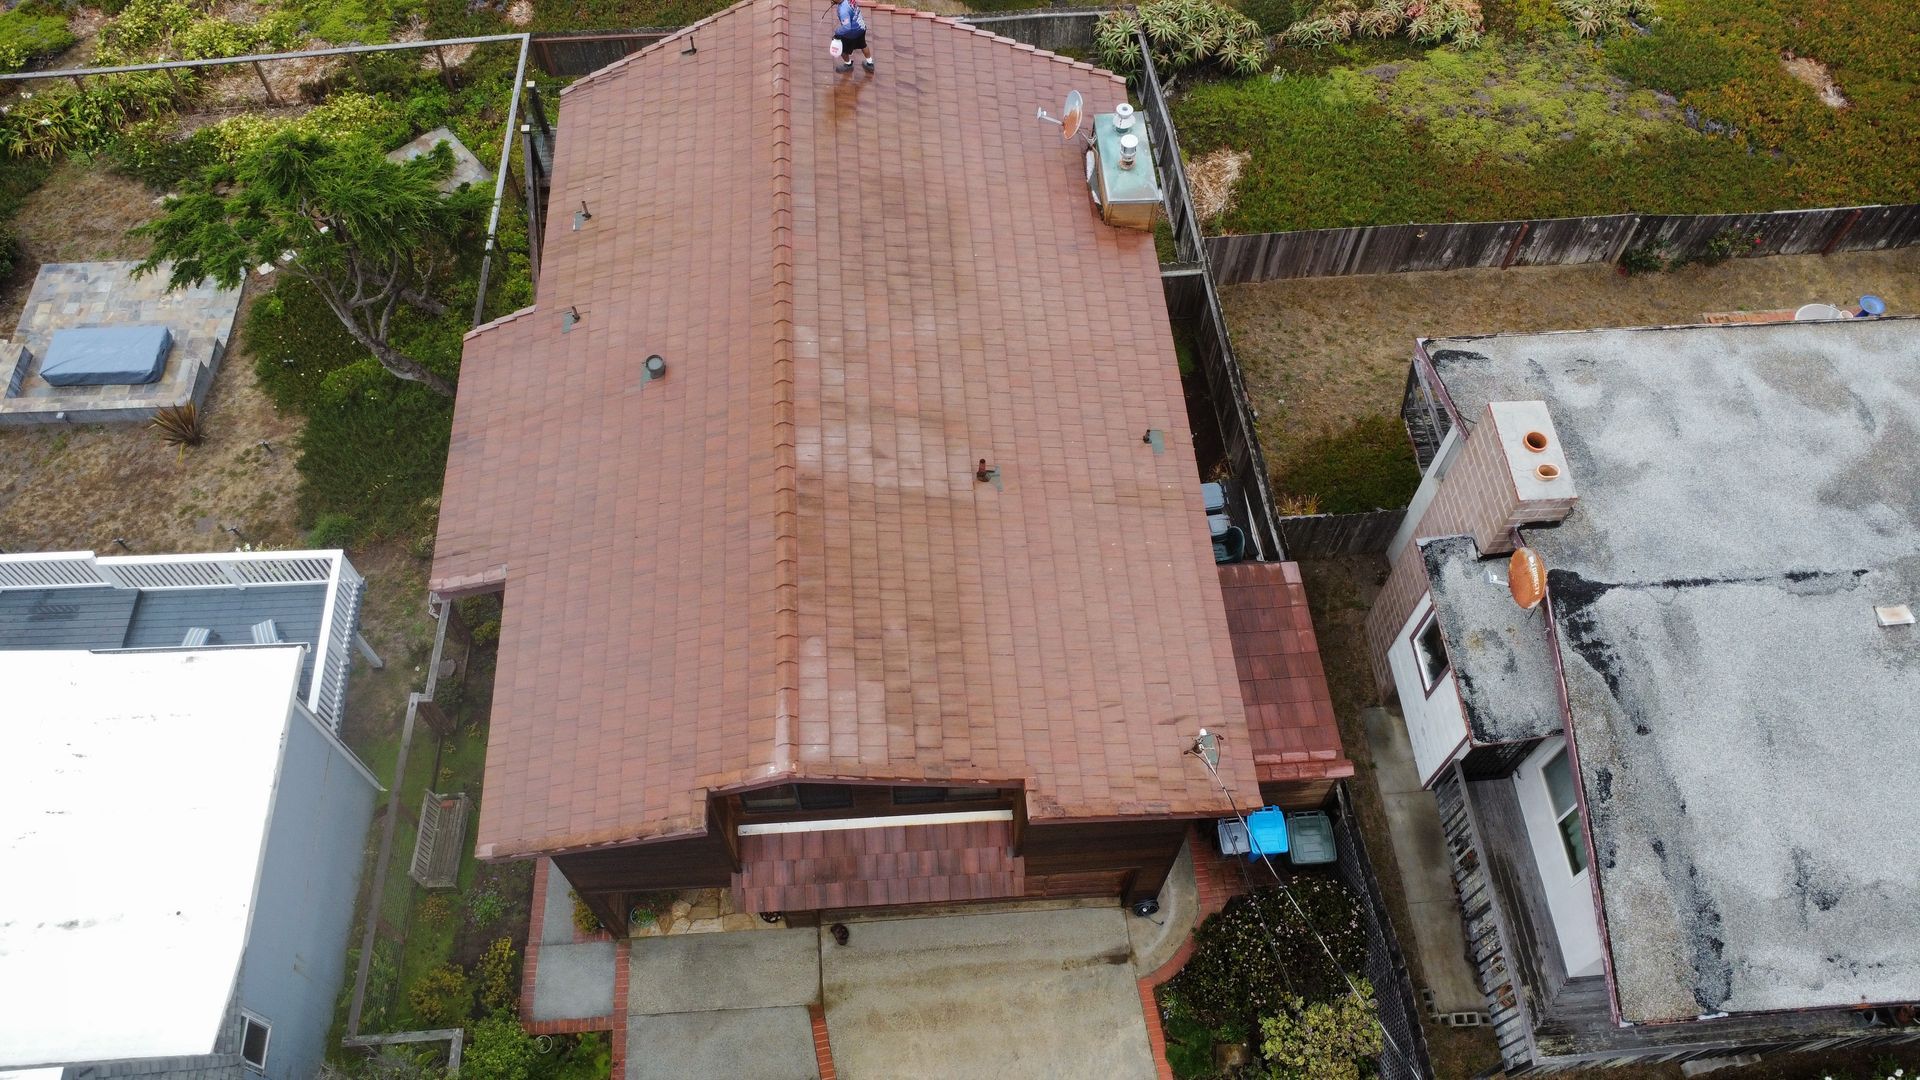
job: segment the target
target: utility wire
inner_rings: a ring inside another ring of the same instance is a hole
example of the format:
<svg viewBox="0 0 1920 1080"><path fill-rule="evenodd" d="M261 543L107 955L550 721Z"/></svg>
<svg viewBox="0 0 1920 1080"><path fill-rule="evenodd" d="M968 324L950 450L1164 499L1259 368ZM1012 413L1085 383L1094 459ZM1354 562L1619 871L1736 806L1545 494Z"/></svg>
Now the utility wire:
<svg viewBox="0 0 1920 1080"><path fill-rule="evenodd" d="M1239 808L1231 790L1220 777L1216 765L1200 747L1200 741L1196 739L1195 745L1186 752L1199 758L1216 784L1226 797L1235 817L1246 832L1250 848L1255 850L1302 923L1314 937L1345 982L1353 999L1365 1008L1369 1000L1359 990L1357 983L1340 962L1290 890L1267 852L1255 842L1246 817ZM1399 1058L1407 1060L1378 1014L1376 1007L1374 1020L1388 1048ZM1274 933L1266 923L1256 904L1255 912L1278 960L1279 955ZM1242 861L1241 870L1251 889L1252 878ZM1215 739L1225 741L1218 733L1209 733L1203 729L1202 736L1212 734Z"/></svg>

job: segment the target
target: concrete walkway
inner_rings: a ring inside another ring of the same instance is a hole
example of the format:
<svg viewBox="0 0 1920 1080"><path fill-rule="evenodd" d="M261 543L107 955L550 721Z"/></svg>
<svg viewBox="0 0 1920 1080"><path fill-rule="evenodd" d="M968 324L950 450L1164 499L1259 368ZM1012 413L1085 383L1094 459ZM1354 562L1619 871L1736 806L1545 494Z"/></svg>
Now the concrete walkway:
<svg viewBox="0 0 1920 1080"><path fill-rule="evenodd" d="M611 940L575 942L572 920L572 904L569 885L556 867L548 866L541 925L538 929L540 945L529 1017L537 1021L583 1020L610 1016L614 1007L616 948Z"/></svg>
<svg viewBox="0 0 1920 1080"><path fill-rule="evenodd" d="M823 935L821 970L826 1022L836 1069L843 1080L895 1080L906 1077L977 1078L1043 1077L1058 1080L1152 1080L1156 1076L1130 950L1126 912L1117 906L852 922L850 943L844 948Z"/></svg>
<svg viewBox="0 0 1920 1080"><path fill-rule="evenodd" d="M709 1076L749 1080L818 1080L812 1025L807 1006L818 1001L820 984L820 932L811 928L762 932L711 933L632 940L629 947L628 1044L625 1080L685 1080Z"/></svg>
<svg viewBox="0 0 1920 1080"><path fill-rule="evenodd" d="M1362 714L1376 776L1389 825L1394 857L1412 921L1412 948L1439 1011L1484 1011L1487 1006L1467 959L1461 915L1452 884L1444 838L1434 798L1420 786L1405 723L1398 714L1382 708L1368 708Z"/></svg>

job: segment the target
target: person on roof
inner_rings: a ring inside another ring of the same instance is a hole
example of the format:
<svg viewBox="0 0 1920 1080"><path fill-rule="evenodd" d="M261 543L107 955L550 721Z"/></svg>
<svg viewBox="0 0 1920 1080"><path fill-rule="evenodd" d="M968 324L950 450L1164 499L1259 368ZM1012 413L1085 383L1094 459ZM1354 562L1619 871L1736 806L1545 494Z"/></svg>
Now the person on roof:
<svg viewBox="0 0 1920 1080"><path fill-rule="evenodd" d="M873 73L875 67L871 49L866 40L866 22L856 0L829 0L836 17L836 28L831 53L840 60L836 68L843 73L852 70L854 52L858 51L864 54L864 71Z"/></svg>

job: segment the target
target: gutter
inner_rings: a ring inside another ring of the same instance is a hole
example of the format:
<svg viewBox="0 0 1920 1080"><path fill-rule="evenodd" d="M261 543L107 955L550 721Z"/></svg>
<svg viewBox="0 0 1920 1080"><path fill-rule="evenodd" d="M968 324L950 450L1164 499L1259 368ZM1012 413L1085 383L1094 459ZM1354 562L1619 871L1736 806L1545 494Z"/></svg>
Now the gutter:
<svg viewBox="0 0 1920 1080"><path fill-rule="evenodd" d="M1569 764L1576 779L1574 788L1581 819L1582 835L1588 850L1590 865L1589 881L1602 949L1603 975L1605 980L1610 1017L1616 1027L1630 1027L1621 1014L1610 936L1589 808L1587 803L1578 746L1576 739L1562 652L1553 609L1553 600L1550 590L1543 599L1545 619L1543 629L1554 671L1557 696ZM1524 546L1524 537L1516 526L1511 532L1516 548Z"/></svg>

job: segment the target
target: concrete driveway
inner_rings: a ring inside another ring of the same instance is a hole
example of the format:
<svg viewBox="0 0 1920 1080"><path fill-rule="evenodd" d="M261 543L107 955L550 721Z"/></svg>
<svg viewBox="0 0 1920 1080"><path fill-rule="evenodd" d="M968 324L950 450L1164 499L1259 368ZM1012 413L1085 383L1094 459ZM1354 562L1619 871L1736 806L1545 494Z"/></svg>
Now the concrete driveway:
<svg viewBox="0 0 1920 1080"><path fill-rule="evenodd" d="M826 1022L837 1073L846 1080L877 1080L1045 1077L1055 1080L1154 1080L1155 1070L1129 949L1127 915L1118 906L852 922L850 944L841 948L822 930L821 973Z"/></svg>

